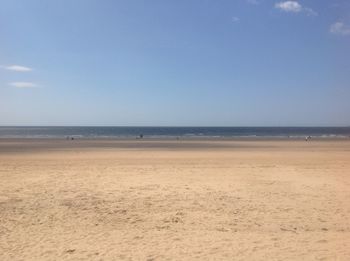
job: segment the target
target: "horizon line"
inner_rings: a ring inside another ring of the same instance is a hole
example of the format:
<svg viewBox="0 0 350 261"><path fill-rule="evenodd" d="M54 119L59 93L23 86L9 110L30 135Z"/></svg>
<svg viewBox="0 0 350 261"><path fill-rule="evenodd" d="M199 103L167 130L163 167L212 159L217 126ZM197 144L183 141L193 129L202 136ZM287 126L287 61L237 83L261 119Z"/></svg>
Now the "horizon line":
<svg viewBox="0 0 350 261"><path fill-rule="evenodd" d="M199 125L195 126L187 125L180 125L176 126L172 125L0 125L0 128L5 127L61 127L95 127L126 128L350 128L350 125L312 125L308 126L302 125L282 125L278 126L264 125L256 125L246 126L242 125L230 126L222 126L218 125L212 126Z"/></svg>

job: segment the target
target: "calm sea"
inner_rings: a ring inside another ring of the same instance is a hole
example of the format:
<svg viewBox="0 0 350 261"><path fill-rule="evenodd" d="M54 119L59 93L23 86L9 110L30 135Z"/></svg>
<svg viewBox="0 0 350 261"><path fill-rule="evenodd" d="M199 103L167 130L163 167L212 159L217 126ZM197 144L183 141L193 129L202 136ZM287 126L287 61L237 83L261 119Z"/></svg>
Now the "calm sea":
<svg viewBox="0 0 350 261"><path fill-rule="evenodd" d="M133 138L138 137L142 134L144 138L174 138L178 137L183 138L198 138L202 137L209 138L223 138L246 137L274 137L279 138L288 137L295 138L309 136L323 138L350 138L350 127L0 127L0 138L63 138L69 136L79 138Z"/></svg>

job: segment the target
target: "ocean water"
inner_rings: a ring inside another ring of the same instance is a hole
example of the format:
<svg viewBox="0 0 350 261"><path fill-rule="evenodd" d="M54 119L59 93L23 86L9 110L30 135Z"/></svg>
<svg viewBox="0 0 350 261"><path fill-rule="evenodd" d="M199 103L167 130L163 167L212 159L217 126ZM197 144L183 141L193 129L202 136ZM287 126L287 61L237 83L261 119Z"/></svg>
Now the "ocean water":
<svg viewBox="0 0 350 261"><path fill-rule="evenodd" d="M307 136L322 138L350 138L350 127L0 127L0 138L64 138L68 136L78 138L134 138L138 137L142 134L144 138L222 138L249 137L259 137L282 138L286 137L295 138L303 138Z"/></svg>

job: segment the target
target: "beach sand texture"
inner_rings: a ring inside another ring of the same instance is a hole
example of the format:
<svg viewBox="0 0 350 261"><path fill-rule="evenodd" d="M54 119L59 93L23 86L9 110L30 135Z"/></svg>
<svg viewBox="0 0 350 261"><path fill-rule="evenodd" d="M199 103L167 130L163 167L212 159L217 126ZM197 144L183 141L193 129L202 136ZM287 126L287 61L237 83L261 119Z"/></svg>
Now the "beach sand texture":
<svg viewBox="0 0 350 261"><path fill-rule="evenodd" d="M77 140L73 141L57 140L17 140L1 139L0 147L0 260L232 260L350 260L350 141L289 141L285 140L267 141L149 141Z"/></svg>

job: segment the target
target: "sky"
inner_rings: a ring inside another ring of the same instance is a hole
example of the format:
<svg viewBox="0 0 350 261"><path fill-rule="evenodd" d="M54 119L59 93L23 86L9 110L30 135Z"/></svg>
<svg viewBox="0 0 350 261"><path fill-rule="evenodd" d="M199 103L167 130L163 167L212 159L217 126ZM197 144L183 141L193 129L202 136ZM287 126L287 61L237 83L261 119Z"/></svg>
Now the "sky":
<svg viewBox="0 0 350 261"><path fill-rule="evenodd" d="M0 0L0 125L91 126L350 126L350 0L300 0L296 1L268 0L62 0Z"/></svg>

